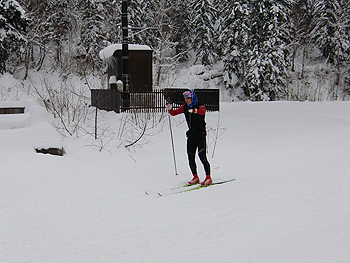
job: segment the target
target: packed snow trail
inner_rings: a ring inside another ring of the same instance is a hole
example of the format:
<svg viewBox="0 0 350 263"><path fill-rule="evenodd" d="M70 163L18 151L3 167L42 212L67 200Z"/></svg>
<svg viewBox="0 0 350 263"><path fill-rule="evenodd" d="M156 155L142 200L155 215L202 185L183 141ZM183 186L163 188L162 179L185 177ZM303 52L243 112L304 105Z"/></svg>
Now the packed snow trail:
<svg viewBox="0 0 350 263"><path fill-rule="evenodd" d="M213 168L213 180L236 178L234 182L207 188L203 190L164 196L152 195L146 196L145 191L155 193L181 185L191 178L186 155L185 123L182 116L173 119L173 129L179 176L173 175L173 162L168 129L164 129L141 148L128 151L111 140L106 152L93 147L86 137L65 139L64 144L66 155L61 157L36 154L26 138L28 129L16 129L13 134L0 128L1 160L0 185L0 262L13 263L43 263L150 262L154 263L197 262L205 263L222 262L346 263L350 261L350 227L348 220L350 213L350 139L350 102L320 103L278 102L266 103L223 103L221 107L219 133L216 131L218 112L207 113L208 137L208 155ZM105 117L117 123L121 116L107 113ZM220 134L216 144L215 157L211 158L216 134ZM204 178L203 170L199 170L199 176ZM37 126L30 126L31 133Z"/></svg>

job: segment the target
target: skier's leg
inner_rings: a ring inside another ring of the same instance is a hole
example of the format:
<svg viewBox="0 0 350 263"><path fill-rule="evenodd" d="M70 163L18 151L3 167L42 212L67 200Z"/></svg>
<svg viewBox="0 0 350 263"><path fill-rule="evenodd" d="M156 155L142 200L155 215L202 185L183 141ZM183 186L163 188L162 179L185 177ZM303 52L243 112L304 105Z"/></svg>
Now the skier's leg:
<svg viewBox="0 0 350 263"><path fill-rule="evenodd" d="M198 143L198 155L204 167L205 172L208 178L209 175L210 177L210 164L207 158L206 153L206 138L205 136L201 138L199 138Z"/></svg>
<svg viewBox="0 0 350 263"><path fill-rule="evenodd" d="M197 168L195 160L195 156L196 150L197 148L196 143L193 139L189 139L188 137L187 142L187 152L188 156L189 166L191 170L193 175L196 175L197 173Z"/></svg>

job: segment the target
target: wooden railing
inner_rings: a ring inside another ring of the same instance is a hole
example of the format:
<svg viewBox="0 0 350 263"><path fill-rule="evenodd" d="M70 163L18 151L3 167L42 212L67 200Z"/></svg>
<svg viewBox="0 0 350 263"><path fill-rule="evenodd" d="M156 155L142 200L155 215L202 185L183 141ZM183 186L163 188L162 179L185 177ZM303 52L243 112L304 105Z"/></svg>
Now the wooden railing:
<svg viewBox="0 0 350 263"><path fill-rule="evenodd" d="M103 110L119 112L132 111L163 112L165 109L166 100L168 100L176 107L182 105L184 101L182 93L186 90L184 89L177 89L166 89L141 92L120 92L117 90L91 90L91 105ZM207 111L219 111L219 95L220 93L218 89L199 89L195 91L200 102L205 105Z"/></svg>

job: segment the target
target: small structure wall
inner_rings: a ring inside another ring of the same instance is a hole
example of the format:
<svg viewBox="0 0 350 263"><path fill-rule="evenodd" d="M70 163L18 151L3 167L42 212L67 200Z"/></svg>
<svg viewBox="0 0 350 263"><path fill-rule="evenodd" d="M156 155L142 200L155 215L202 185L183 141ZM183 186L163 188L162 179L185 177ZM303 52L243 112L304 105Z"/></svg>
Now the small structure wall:
<svg viewBox="0 0 350 263"><path fill-rule="evenodd" d="M152 62L153 51L147 46L143 45L139 45L129 44L129 73L130 79L128 92L135 92L152 91L153 75L153 60ZM100 58L104 60L107 64L108 80L110 80L111 76L116 76L116 80L122 80L123 65L122 56L122 44L113 44L106 48L100 52Z"/></svg>

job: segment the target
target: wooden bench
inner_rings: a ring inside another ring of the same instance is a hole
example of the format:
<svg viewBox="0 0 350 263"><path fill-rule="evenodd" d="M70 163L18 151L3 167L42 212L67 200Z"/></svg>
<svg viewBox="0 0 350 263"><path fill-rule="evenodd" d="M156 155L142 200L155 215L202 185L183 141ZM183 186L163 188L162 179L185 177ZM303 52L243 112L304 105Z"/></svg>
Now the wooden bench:
<svg viewBox="0 0 350 263"><path fill-rule="evenodd" d="M0 114L23 114L25 109L24 107L4 107L0 108Z"/></svg>

